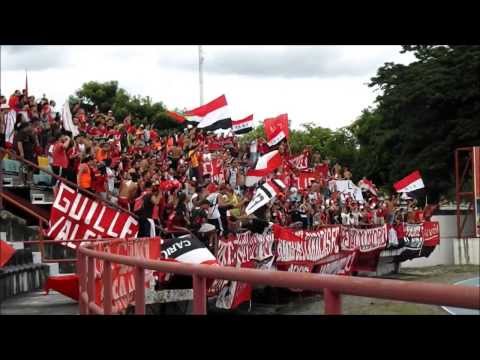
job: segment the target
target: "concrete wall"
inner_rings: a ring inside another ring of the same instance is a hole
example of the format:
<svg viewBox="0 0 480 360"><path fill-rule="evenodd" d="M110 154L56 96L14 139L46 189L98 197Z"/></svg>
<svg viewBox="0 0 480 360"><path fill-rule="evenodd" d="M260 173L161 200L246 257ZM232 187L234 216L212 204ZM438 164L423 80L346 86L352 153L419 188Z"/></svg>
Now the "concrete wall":
<svg viewBox="0 0 480 360"><path fill-rule="evenodd" d="M456 238L457 234L456 215L437 215L432 217L432 221L438 221L440 226L440 243L430 255L427 259L424 257L406 261L401 264L401 266L406 268L411 267L425 267L439 265L443 265L466 264L466 258L465 254L468 253L470 258L470 264L479 264L479 255L480 251L479 247L480 239L468 239L469 246L464 248L462 239L461 244L463 246L459 247L460 242ZM466 229L468 227L472 227L474 218L473 217L467 221Z"/></svg>
<svg viewBox="0 0 480 360"><path fill-rule="evenodd" d="M480 265L480 238L470 238L468 239L454 239L453 244L453 252L455 264L460 265L469 264Z"/></svg>

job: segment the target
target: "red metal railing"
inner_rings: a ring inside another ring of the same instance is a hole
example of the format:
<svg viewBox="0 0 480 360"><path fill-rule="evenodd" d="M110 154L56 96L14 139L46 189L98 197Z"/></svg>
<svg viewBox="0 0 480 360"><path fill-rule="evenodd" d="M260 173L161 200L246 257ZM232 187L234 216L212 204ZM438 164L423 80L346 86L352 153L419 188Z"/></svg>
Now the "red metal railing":
<svg viewBox="0 0 480 360"><path fill-rule="evenodd" d="M29 161L10 150L6 149L0 147L0 159L4 158L3 157L2 153L8 154L12 159L15 159L35 169L45 173L60 181L77 190L77 191L81 191L102 203L108 204L109 206L126 213L137 219L139 218L133 213L106 199L104 199L99 195L93 192L84 189L80 189L76 183L72 182L65 178L55 174L47 169L39 167L38 165L30 161ZM0 181L1 179L1 172L0 174Z"/></svg>
<svg viewBox="0 0 480 360"><path fill-rule="evenodd" d="M480 288L419 282L409 282L397 280L376 279L345 276L267 271L252 269L239 269L231 267L183 264L164 261L147 260L142 258L119 255L89 249L87 245L78 248L78 269L80 278L79 301L80 314L111 314L112 284L111 264L118 264L135 267L135 314L145 314L145 270L150 270L192 276L193 280L193 314L207 314L207 296L206 279L220 279L286 288L293 288L314 291L324 291L325 314L341 314L341 294L437 305L476 309L480 309ZM95 304L95 259L104 261L103 268L108 270L103 272L104 297L103 302L103 308Z"/></svg>
<svg viewBox="0 0 480 360"><path fill-rule="evenodd" d="M48 225L49 219L45 218L42 214L38 213L24 204L23 204L11 194L9 194L3 190L3 174L0 170L0 209L2 209L2 200L5 200L24 211L39 221L39 237L40 241L27 241L22 243L27 244L38 244L40 248L41 258L43 263L72 262L78 261L76 259L51 259L45 258L44 250L46 241L43 240L43 224ZM72 182L65 178L55 174L47 169L43 168L32 162L27 160L10 150L0 147L0 161L3 159L5 154L8 154L11 158L16 160L39 171L43 172L79 191L81 191L77 184ZM82 189L82 192L103 203L105 203L109 206L126 213L135 218L139 219L134 213L122 208L116 204L103 198L95 193ZM65 241L69 243L73 241Z"/></svg>

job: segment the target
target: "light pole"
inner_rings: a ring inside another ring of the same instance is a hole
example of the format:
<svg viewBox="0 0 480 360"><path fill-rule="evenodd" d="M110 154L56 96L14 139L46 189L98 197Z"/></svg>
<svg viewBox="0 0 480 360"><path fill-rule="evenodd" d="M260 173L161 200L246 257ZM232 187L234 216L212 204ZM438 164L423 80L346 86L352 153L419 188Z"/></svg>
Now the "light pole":
<svg viewBox="0 0 480 360"><path fill-rule="evenodd" d="M203 54L203 50L201 45L199 45L198 47L198 51L199 71L199 80L200 100L200 105L203 105L204 101L203 92L203 59L204 61Z"/></svg>

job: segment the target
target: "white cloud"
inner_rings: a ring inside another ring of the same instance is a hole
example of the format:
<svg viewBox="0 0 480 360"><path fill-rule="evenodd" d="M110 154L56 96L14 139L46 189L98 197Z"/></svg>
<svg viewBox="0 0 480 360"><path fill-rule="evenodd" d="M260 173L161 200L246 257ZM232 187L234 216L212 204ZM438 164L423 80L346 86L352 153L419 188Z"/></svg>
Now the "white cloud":
<svg viewBox="0 0 480 360"><path fill-rule="evenodd" d="M376 94L366 84L384 62L391 61L406 63L412 60L412 56L399 54L399 46L228 46L204 46L205 68L204 85L206 101L225 93L235 120L254 112L256 121L283 113L288 113L294 127L299 127L301 123L312 122L325 127L336 128L350 124L360 113L362 109L372 104ZM25 77L23 64L10 65L14 59L28 60L30 93L40 96L44 93L60 104L85 82L115 80L131 94L149 95L155 101L161 101L170 108L193 108L199 105L198 64L198 46L55 46L37 47L10 48L8 53L2 52L2 92L10 95L13 91L24 87Z"/></svg>

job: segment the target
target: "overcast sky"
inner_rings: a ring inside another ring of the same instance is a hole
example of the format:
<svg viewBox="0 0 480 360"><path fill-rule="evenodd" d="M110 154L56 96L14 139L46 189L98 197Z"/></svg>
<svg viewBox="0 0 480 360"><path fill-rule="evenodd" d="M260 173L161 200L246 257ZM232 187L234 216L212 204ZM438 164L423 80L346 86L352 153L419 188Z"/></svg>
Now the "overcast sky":
<svg viewBox="0 0 480 360"><path fill-rule="evenodd" d="M302 123L313 122L317 125L334 129L349 124L359 116L362 109L372 105L377 94L366 85L379 67L386 62L408 63L414 60L412 54L400 54L400 46L204 46L204 93L205 103L225 93L234 119L240 119L252 113L256 122L283 113L288 113L294 127L298 128ZM28 69L29 92L37 97L43 94L57 102L57 108L85 82L115 80L132 95L150 96L154 101L161 101L169 108L190 109L199 106L198 61L198 46L2 46L2 93L9 95L16 89L23 89L25 82L25 69Z"/></svg>

